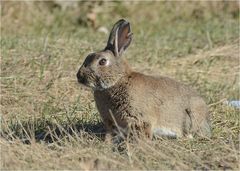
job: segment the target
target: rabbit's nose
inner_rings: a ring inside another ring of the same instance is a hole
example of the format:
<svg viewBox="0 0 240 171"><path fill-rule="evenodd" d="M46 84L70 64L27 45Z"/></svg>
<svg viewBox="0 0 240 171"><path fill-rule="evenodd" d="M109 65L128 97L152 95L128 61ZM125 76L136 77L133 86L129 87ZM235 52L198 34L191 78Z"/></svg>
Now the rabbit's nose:
<svg viewBox="0 0 240 171"><path fill-rule="evenodd" d="M78 77L78 82L82 84L86 84L86 79L84 77L80 77L79 79Z"/></svg>
<svg viewBox="0 0 240 171"><path fill-rule="evenodd" d="M86 84L87 81L85 77L79 72L78 71L77 76L78 82L82 84Z"/></svg>

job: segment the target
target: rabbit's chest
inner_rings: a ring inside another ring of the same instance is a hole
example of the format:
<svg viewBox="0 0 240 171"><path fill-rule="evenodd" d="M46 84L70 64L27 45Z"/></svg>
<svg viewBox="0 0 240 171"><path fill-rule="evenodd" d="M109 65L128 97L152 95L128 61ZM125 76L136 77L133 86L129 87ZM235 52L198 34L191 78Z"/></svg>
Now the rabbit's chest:
<svg viewBox="0 0 240 171"><path fill-rule="evenodd" d="M101 116L104 122L105 121L110 121L114 122L116 121L119 125L125 127L129 122L133 122L138 119L137 115L134 108L132 107L131 102L131 98L128 94L128 93L124 87L119 87L118 89L114 89L110 91L105 92L103 91L95 92L94 95L96 103L96 105ZM114 117L115 121L113 120Z"/></svg>

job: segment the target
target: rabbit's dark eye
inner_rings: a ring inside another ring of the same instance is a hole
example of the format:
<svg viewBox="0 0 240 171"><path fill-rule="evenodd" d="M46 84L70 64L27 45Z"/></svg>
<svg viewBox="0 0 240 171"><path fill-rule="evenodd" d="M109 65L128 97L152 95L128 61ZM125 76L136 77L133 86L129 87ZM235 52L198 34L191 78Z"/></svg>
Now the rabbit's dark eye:
<svg viewBox="0 0 240 171"><path fill-rule="evenodd" d="M103 58L99 61L99 65L106 65L107 61L105 58Z"/></svg>

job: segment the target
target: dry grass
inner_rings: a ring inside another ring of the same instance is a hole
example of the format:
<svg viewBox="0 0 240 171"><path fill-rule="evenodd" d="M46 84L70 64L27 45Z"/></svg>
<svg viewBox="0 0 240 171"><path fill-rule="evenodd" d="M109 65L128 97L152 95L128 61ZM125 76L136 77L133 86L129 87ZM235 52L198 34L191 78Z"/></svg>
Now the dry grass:
<svg viewBox="0 0 240 171"><path fill-rule="evenodd" d="M233 2L228 3L198 2L185 3L173 2L146 2L106 3L89 7L82 5L85 15L77 10L62 10L52 7L46 8L44 3L35 4L23 2L4 2L1 17L1 134L0 142L1 146L1 169L41 170L54 169L81 169L85 170L100 169L174 169L178 170L197 169L211 170L220 169L239 169L239 110L221 103L225 100L239 99L239 12ZM120 17L127 17L132 23L134 34L134 41L127 52L126 57L131 65L138 70L146 73L167 75L190 85L197 89L206 100L211 110L211 119L213 130L213 137L209 139L200 138L171 140L161 139L152 141L141 140L137 143L129 143L117 145L105 144L102 139L104 132L90 91L78 85L75 76L79 66L89 52L101 48L105 45L106 35L97 31L98 26L109 28ZM80 21L89 22L86 17L90 9L97 12L96 25L78 23L78 17L84 18Z"/></svg>

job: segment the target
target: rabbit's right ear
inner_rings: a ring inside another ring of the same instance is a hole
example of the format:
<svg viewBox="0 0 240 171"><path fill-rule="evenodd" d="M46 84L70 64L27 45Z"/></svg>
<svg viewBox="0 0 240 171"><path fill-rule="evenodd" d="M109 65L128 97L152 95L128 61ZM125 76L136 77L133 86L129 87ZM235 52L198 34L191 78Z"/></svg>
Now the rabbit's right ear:
<svg viewBox="0 0 240 171"><path fill-rule="evenodd" d="M111 50L116 57L117 57L121 56L125 49L130 45L132 38L133 33L131 33L130 23L123 19L120 19L113 27L110 34L105 50Z"/></svg>

